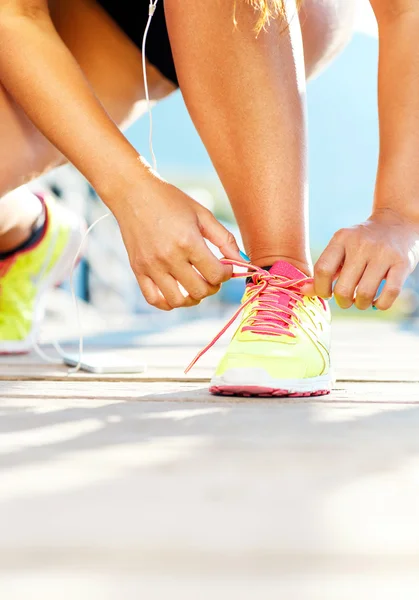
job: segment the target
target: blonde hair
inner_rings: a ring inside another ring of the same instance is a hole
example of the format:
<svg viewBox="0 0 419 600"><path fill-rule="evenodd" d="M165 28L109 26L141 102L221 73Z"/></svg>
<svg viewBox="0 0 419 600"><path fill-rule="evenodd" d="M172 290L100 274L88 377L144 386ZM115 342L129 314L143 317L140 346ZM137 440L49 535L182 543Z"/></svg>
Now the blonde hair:
<svg viewBox="0 0 419 600"><path fill-rule="evenodd" d="M246 0L246 2L252 6L259 14L259 17L255 27L256 31L259 32L269 24L270 20L279 17L286 18L286 0ZM303 0L296 0L297 9L301 4Z"/></svg>

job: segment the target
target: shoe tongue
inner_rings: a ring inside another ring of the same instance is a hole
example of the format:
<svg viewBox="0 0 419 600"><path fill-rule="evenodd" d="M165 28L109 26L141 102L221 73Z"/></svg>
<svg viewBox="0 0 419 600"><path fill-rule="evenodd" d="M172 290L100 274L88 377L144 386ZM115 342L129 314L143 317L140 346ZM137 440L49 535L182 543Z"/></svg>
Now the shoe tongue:
<svg viewBox="0 0 419 600"><path fill-rule="evenodd" d="M291 279L302 279L306 277L302 272L291 264L285 261L280 260L280 261L275 262L269 270L270 274L277 275Z"/></svg>
<svg viewBox="0 0 419 600"><path fill-rule="evenodd" d="M306 277L301 271L289 263L281 260L274 263L269 270L270 273L274 275L278 275L288 279L302 279ZM289 294L283 291L278 290L275 294L275 301L279 307L280 306L289 307L291 299ZM277 319L273 318L270 316L266 315L265 319L267 323L271 323L275 327L277 323ZM280 312L277 316L290 318L289 317L286 312ZM282 323L282 327L288 328L288 324Z"/></svg>

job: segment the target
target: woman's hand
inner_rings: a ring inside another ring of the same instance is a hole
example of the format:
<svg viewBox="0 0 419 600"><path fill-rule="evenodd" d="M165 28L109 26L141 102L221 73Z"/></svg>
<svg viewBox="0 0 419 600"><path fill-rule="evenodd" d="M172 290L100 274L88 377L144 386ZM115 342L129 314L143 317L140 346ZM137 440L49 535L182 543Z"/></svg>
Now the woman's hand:
<svg viewBox="0 0 419 600"><path fill-rule="evenodd" d="M347 309L354 304L359 310L365 310L373 304L377 309L385 310L390 308L398 296L406 279L416 266L419 259L419 225L411 222L401 215L389 209L383 209L375 211L367 221L351 228L341 230L336 233L316 264L314 270L314 286L308 286L306 291L307 295L317 295L324 298L330 298L333 294L339 307ZM383 279L387 280L378 300L376 296L379 287ZM332 293L332 284L336 280Z"/></svg>
<svg viewBox="0 0 419 600"><path fill-rule="evenodd" d="M143 294L148 303L163 310L196 305L204 298L219 291L221 283L229 279L232 274L232 267L222 264L214 255L205 243L204 237L218 247L226 258L241 260L238 247L233 235L218 222L211 212L175 187L151 175L146 184L142 186L138 196L127 200L112 209L118 221L133 270ZM179 284L184 288L186 294L181 291Z"/></svg>

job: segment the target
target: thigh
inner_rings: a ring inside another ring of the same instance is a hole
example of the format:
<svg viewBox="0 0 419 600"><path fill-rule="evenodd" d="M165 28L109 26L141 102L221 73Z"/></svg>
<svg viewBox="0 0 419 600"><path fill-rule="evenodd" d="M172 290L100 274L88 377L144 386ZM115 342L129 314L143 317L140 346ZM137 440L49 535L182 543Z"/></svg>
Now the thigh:
<svg viewBox="0 0 419 600"><path fill-rule="evenodd" d="M300 18L304 47L307 78L314 76L321 70L326 67L345 46L351 38L353 31L356 3L349 0L302 0L302 6L300 10Z"/></svg>
<svg viewBox="0 0 419 600"><path fill-rule="evenodd" d="M121 127L125 127L145 110L141 54L138 48L131 42L102 8L93 0L50 0L49 4L52 19L59 34L78 62L101 102L114 121ZM48 170L65 162L63 157L34 126L0 84L0 161L2 165L2 173L0 177L0 196ZM151 95L155 100L164 97L176 87L168 81L152 66L148 64L147 71Z"/></svg>

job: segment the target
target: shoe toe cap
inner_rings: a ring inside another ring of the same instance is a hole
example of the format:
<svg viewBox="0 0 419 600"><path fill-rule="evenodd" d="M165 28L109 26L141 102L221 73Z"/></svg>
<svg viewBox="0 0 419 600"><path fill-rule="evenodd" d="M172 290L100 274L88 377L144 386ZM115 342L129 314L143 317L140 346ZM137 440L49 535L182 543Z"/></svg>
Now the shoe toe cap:
<svg viewBox="0 0 419 600"><path fill-rule="evenodd" d="M299 357L271 357L250 355L228 354L221 360L216 371L216 376L223 376L226 372L241 373L242 378L244 373L250 375L251 371L255 376L256 372L266 373L271 377L275 379L289 379L304 378L312 375L308 373L308 364Z"/></svg>

